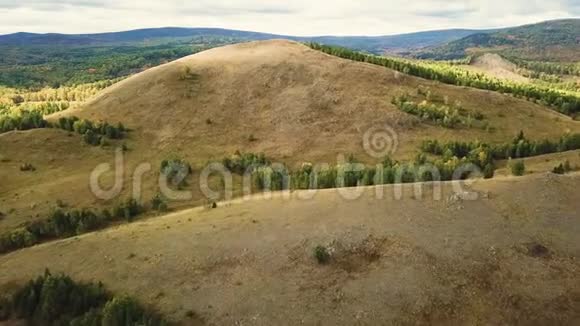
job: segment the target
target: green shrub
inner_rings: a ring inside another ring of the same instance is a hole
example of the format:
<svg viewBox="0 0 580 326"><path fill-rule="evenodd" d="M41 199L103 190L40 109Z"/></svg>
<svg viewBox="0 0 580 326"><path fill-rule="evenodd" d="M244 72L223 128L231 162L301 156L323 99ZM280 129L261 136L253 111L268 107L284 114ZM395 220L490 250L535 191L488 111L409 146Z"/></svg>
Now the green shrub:
<svg viewBox="0 0 580 326"><path fill-rule="evenodd" d="M512 160L514 161L510 161L509 165L511 170L512 175L517 176L523 176L525 173L525 164L523 160Z"/></svg>
<svg viewBox="0 0 580 326"><path fill-rule="evenodd" d="M165 176L168 183L170 183L179 188L183 187L187 185L186 178L192 173L192 169L190 165L187 161L179 159L172 159L168 160L162 160L161 165L160 172Z"/></svg>
<svg viewBox="0 0 580 326"><path fill-rule="evenodd" d="M315 247L314 252L314 256L318 263L321 264L325 264L329 262L331 257L331 256L327 248L323 246L319 245Z"/></svg>
<svg viewBox="0 0 580 326"><path fill-rule="evenodd" d="M492 179L495 173L495 169L493 165L493 163L489 163L484 166L483 174L485 179Z"/></svg>
<svg viewBox="0 0 580 326"><path fill-rule="evenodd" d="M136 301L126 296L116 297L106 303L103 309L103 324L110 326L117 326L134 325L142 322L143 310Z"/></svg>
<svg viewBox="0 0 580 326"><path fill-rule="evenodd" d="M156 210L160 212L164 212L168 210L168 208L167 204L160 194L156 194L151 200L151 206L153 210Z"/></svg>
<svg viewBox="0 0 580 326"><path fill-rule="evenodd" d="M20 228L22 229L17 229L4 234L0 235L0 253L4 253L26 247L30 247L38 242L37 236L33 233L24 228Z"/></svg>

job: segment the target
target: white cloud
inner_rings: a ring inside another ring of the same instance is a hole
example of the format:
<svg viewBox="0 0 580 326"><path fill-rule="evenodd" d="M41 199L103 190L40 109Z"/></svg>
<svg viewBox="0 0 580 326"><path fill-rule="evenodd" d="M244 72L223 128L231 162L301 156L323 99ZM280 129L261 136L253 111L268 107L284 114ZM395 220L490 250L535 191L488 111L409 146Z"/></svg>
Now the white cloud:
<svg viewBox="0 0 580 326"><path fill-rule="evenodd" d="M292 1L222 0L199 0L195 1L175 0L115 0L0 0L0 35L19 31L38 32L84 33L123 30L148 27L175 26L192 27L218 27L295 35L381 35L432 29L455 28L484 28L510 26L552 19L580 16L579 0L431 0L393 0L389 1L373 0L340 0L328 1L296 0Z"/></svg>

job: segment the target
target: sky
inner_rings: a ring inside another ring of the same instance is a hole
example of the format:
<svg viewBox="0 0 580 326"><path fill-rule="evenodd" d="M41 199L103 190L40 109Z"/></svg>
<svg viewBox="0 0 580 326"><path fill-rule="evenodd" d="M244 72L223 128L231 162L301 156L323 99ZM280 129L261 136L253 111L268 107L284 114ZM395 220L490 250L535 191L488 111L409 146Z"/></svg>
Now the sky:
<svg viewBox="0 0 580 326"><path fill-rule="evenodd" d="M514 26L553 19L580 17L580 0L350 0L296 0L288 1L266 0L122 0L0 0L0 34L19 32L32 32L43 33L52 32L73 34L118 31L142 28L175 26L182 27L216 27L301 36L324 35L387 35L426 30L453 28L490 28Z"/></svg>

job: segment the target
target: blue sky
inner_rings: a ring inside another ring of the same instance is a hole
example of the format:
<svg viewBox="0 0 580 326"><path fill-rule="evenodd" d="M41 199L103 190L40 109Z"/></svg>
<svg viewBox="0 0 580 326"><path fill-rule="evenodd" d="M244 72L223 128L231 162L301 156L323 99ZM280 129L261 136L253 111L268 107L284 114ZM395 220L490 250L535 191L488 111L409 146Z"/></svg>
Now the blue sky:
<svg viewBox="0 0 580 326"><path fill-rule="evenodd" d="M246 0L95 0L0 0L0 35L19 31L40 32L83 33L113 31L150 27L178 26L189 27L217 27L296 35L384 35L427 30L450 28L485 28L513 26L560 18L580 17L580 0L462 0L360 0L356 1L336 0L331 1L323 0L266 1Z"/></svg>

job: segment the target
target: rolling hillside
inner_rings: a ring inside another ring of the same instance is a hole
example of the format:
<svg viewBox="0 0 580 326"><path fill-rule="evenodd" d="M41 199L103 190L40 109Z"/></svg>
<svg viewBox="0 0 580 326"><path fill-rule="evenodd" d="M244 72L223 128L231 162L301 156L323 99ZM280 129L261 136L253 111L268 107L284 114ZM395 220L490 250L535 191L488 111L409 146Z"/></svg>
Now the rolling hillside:
<svg viewBox="0 0 580 326"><path fill-rule="evenodd" d="M194 175L189 187L193 192L191 200L176 203L175 208L207 203L195 179L208 162L219 161L239 151L246 153L263 153L273 160L295 167L305 162L336 164L338 155L352 155L363 162L376 164L377 159L368 155L363 146L364 133L375 127L389 125L398 135L398 147L393 159L410 160L415 157L423 140L484 140L490 142L510 142L521 129L532 139L558 139L565 131L580 132L580 123L540 105L493 92L447 85L402 74L383 67L336 58L291 41L276 40L233 45L210 50L151 69L124 80L104 90L85 104L47 117L55 123L61 117L76 116L94 121L121 122L131 130L123 142L128 148L124 163L130 173L142 162L152 163L152 171L145 175L143 199L148 201L156 193L160 161L175 157L186 160L193 165ZM0 229L10 230L24 223L44 218L59 199L71 208L93 207L97 208L110 207L116 202L99 200L92 196L87 185L90 173L98 164L114 162L114 146L100 148L83 144L79 135L56 129L27 130L0 134L0 177L6 181L0 191L0 200L5 216L0 221ZM417 94L421 89L440 101L459 102L465 110L481 113L487 126L448 128L424 122L412 115L402 112L391 101L404 93ZM131 180L126 177L121 198L131 195ZM33 164L37 171L27 173L18 170L25 163Z"/></svg>
<svg viewBox="0 0 580 326"><path fill-rule="evenodd" d="M426 50L418 54L418 58L449 59L462 58L470 54L485 52L493 52L507 56L511 56L526 60L573 62L578 61L580 50L580 19L570 19L552 21L506 29L491 33L477 33L435 48Z"/></svg>
<svg viewBox="0 0 580 326"><path fill-rule="evenodd" d="M33 326L62 317L89 316L74 325L130 325L156 325L128 315L150 313L180 325L580 325L580 197L580 105L578 92L538 70L559 69L574 72L569 66L533 64L539 77L523 77L522 63L505 59L508 55L565 60L579 45L568 36L577 27L574 19L468 36L472 31L452 30L373 38L343 37L300 38L218 29L153 29L88 35L24 34L0 36L0 85L9 80L14 85L0 89L0 325L21 325L27 317ZM367 52L413 52L466 36L438 54L478 53L469 60L439 62L377 56L342 48L300 43L305 40L349 46ZM66 277L50 276L29 283L24 295L10 295L46 270L69 275L81 285L72 286ZM218 163L229 171L207 170ZM56 317L65 309L77 311ZM550 32L557 41L546 40ZM82 82L74 87L56 87Z"/></svg>
<svg viewBox="0 0 580 326"><path fill-rule="evenodd" d="M220 204L216 209L193 209L104 231L26 249L0 257L0 285L18 284L38 275L48 268L54 272L65 272L80 281L105 281L106 286L117 293L127 293L156 308L171 320L186 325L278 325L282 324L331 325L381 324L402 325L464 324L577 325L580 288L578 279L580 248L577 187L580 175L557 176L544 174L520 178L504 178L476 182L469 190L479 193L479 199L472 201L455 196L451 183L444 184L442 201L432 200L431 186L425 186L421 200L413 196L413 185L404 186L402 199L395 199L393 186L381 187L386 196L378 200L374 188L367 188L357 200L344 200L336 190L321 191L314 199L300 200L300 192L293 193L291 201L279 196L269 200L258 197L247 201ZM315 246L326 246L332 254L327 264L318 264L313 255Z"/></svg>

